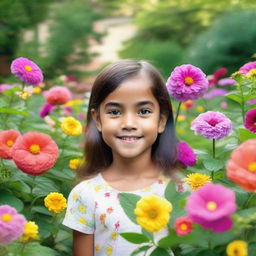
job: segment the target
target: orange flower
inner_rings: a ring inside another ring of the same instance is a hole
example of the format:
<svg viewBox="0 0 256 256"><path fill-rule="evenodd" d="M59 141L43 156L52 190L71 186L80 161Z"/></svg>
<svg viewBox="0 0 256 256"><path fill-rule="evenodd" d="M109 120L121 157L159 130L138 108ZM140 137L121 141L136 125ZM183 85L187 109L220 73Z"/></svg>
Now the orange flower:
<svg viewBox="0 0 256 256"><path fill-rule="evenodd" d="M106 215L107 214L101 214L100 216L100 220L103 225L105 223Z"/></svg>
<svg viewBox="0 0 256 256"><path fill-rule="evenodd" d="M22 171L29 174L34 175L39 175L52 168L54 165L58 157L58 148L57 144L53 141L49 135L43 133L35 132L29 132L19 137L13 147L12 156L15 163L18 168Z"/></svg>
<svg viewBox="0 0 256 256"><path fill-rule="evenodd" d="M243 188L244 190L249 191L256 192L256 153L255 155L256 149L256 139L252 139L246 141L238 146L231 154L230 160L228 162L226 167L227 173L227 177L233 181L235 183Z"/></svg>
<svg viewBox="0 0 256 256"><path fill-rule="evenodd" d="M20 134L18 131L14 130L6 130L0 132L0 158L7 159L12 159L12 147L16 140L20 135Z"/></svg>

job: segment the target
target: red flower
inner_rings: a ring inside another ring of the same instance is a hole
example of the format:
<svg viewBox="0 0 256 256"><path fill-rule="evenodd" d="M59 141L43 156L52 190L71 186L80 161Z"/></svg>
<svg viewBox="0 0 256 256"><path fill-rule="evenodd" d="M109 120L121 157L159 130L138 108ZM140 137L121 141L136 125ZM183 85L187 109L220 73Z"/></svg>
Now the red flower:
<svg viewBox="0 0 256 256"><path fill-rule="evenodd" d="M59 86L51 88L48 92L47 90L45 93L45 97L48 104L55 105L61 105L67 103L70 99L71 101L71 95L70 90L64 87Z"/></svg>
<svg viewBox="0 0 256 256"><path fill-rule="evenodd" d="M191 219L187 216L184 216L180 217L175 220L174 227L176 233L180 236L184 236L190 233L192 229L192 223Z"/></svg>
<svg viewBox="0 0 256 256"><path fill-rule="evenodd" d="M53 141L49 135L37 132L29 132L19 137L13 147L12 157L17 167L22 171L29 174L34 175L39 175L52 168L54 165L58 157L58 148L57 144Z"/></svg>
<svg viewBox="0 0 256 256"><path fill-rule="evenodd" d="M6 130L0 132L0 158L7 159L12 159L12 147L16 140L20 135L20 134L18 131L14 130Z"/></svg>

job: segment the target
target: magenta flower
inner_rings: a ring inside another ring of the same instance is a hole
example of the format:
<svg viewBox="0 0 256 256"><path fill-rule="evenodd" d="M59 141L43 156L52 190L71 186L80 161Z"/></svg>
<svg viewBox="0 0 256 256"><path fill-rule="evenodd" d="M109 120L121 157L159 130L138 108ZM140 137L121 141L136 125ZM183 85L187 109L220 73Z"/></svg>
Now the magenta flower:
<svg viewBox="0 0 256 256"><path fill-rule="evenodd" d="M191 129L194 130L196 135L201 135L205 137L207 139L220 139L227 136L231 132L232 128L232 123L230 119L228 118L223 114L219 112L208 111L199 115L197 118L192 121Z"/></svg>
<svg viewBox="0 0 256 256"><path fill-rule="evenodd" d="M256 133L256 109L252 109L250 110L246 113L245 120L244 124L245 128L254 133Z"/></svg>
<svg viewBox="0 0 256 256"><path fill-rule="evenodd" d="M210 98L223 96L229 91L227 91L223 89L212 89L212 90L204 94L203 98L208 99L212 99Z"/></svg>
<svg viewBox="0 0 256 256"><path fill-rule="evenodd" d="M213 86L218 83L218 81L220 78L221 77L225 76L227 73L227 69L225 68L221 68L217 70L216 70L212 76L212 79L210 79L209 84L211 86Z"/></svg>
<svg viewBox="0 0 256 256"><path fill-rule="evenodd" d="M41 107L39 114L40 117L43 118L51 113L51 112L54 107L53 105L46 103Z"/></svg>
<svg viewBox="0 0 256 256"><path fill-rule="evenodd" d="M242 74L247 74L250 70L255 69L256 69L256 61L252 62L249 62L242 66L239 70Z"/></svg>
<svg viewBox="0 0 256 256"><path fill-rule="evenodd" d="M7 205L1 205L0 208L0 245L7 244L17 239L21 236L22 236L24 230L24 226L26 222L26 220L23 215L17 213L16 209Z"/></svg>
<svg viewBox="0 0 256 256"><path fill-rule="evenodd" d="M229 78L224 78L222 79L221 79L218 81L218 85L223 86L229 85L233 85L237 82L233 79Z"/></svg>
<svg viewBox="0 0 256 256"><path fill-rule="evenodd" d="M22 57L15 59L11 64L11 73L15 75L17 77L22 81L30 85L36 85L43 81L43 75L41 69L32 61L26 58Z"/></svg>
<svg viewBox="0 0 256 256"><path fill-rule="evenodd" d="M181 162L183 165L188 166L192 166L196 164L197 158L192 148L185 142L182 141L177 144L178 150L178 155L177 160Z"/></svg>
<svg viewBox="0 0 256 256"><path fill-rule="evenodd" d="M213 184L209 183L198 189L192 192L187 201L186 208L189 217L192 221L201 225L206 229L211 229L215 232L224 232L231 228L233 223L230 217L231 213L232 214L236 211L235 194L232 190L223 186L219 184Z"/></svg>
<svg viewBox="0 0 256 256"><path fill-rule="evenodd" d="M169 92L172 97L179 101L194 100L195 100L199 98L205 93L208 88L208 84L209 84L208 80L206 79L206 75L198 68L189 64L185 64L187 65L183 65L176 67L169 77L166 85Z"/></svg>

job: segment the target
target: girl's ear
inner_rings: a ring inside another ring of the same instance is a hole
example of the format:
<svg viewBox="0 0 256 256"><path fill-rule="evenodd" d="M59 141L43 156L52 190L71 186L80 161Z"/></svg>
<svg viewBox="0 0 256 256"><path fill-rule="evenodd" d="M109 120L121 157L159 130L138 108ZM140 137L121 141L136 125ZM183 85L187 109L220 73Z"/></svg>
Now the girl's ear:
<svg viewBox="0 0 256 256"><path fill-rule="evenodd" d="M91 115L94 122L99 132L101 132L101 125L99 113L94 109L91 109Z"/></svg>
<svg viewBox="0 0 256 256"><path fill-rule="evenodd" d="M167 120L167 117L165 115L161 114L160 117L158 128L158 133L162 133L165 129L166 124Z"/></svg>

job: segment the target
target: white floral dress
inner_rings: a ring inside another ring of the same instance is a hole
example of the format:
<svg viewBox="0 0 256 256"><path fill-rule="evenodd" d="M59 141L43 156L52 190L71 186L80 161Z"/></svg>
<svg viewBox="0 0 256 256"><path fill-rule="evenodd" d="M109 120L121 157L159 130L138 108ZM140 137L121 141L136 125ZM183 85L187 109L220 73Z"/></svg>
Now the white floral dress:
<svg viewBox="0 0 256 256"><path fill-rule="evenodd" d="M127 232L137 232L141 233L141 227L135 224L127 217L122 208L119 201L119 195L121 192L111 187L104 179L101 174L99 174L93 178L82 182L73 188L68 198L68 205L63 224L74 230L75 230L88 234L94 234L94 256L128 256L137 248L142 245L134 244L127 241L120 236L120 233ZM129 193L133 193L141 196L142 197L148 195L155 194L161 197L164 197L164 191L169 180L163 176L160 176L158 180L151 185L141 190L129 191ZM167 235L167 230L162 230L154 234L156 240L161 237Z"/></svg>

